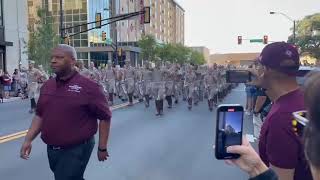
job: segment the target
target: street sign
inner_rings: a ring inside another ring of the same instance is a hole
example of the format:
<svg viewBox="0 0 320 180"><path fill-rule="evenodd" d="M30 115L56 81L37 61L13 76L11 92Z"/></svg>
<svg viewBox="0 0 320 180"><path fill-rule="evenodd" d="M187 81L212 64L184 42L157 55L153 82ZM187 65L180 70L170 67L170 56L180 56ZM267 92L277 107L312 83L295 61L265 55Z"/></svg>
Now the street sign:
<svg viewBox="0 0 320 180"><path fill-rule="evenodd" d="M263 41L263 39L252 39L251 38L250 43L262 43Z"/></svg>

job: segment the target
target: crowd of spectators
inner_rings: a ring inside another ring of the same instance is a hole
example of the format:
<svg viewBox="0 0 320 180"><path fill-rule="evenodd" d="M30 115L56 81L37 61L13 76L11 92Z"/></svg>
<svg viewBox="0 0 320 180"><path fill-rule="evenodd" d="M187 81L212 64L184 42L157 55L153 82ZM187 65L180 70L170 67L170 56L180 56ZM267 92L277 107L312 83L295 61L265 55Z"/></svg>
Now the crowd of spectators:
<svg viewBox="0 0 320 180"><path fill-rule="evenodd" d="M4 71L0 70L0 98L2 103L3 101L3 99L8 99L12 97L17 97L26 98L27 96L27 86L28 82L26 69L19 70L17 69L16 68L11 76L7 71Z"/></svg>

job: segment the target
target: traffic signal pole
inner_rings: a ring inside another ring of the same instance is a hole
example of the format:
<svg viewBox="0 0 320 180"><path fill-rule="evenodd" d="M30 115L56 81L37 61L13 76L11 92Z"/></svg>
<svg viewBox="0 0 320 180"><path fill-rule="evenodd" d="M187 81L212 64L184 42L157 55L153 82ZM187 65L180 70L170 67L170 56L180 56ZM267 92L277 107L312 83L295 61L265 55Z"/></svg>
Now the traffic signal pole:
<svg viewBox="0 0 320 180"><path fill-rule="evenodd" d="M138 16L145 13L145 11L137 11L139 12L135 12L121 15L109 18L103 19L101 20L101 22L104 21L112 20L104 24L101 24L101 26L99 26L99 28L116 22L128 19L133 17ZM70 27L64 28L62 28L62 31L69 29L73 29L74 28L96 23L100 21L94 21L92 22L86 23ZM82 31L72 34L68 36L63 36L63 34L61 34L63 38L70 37L86 32L91 31L89 30L97 29L97 27L95 27Z"/></svg>
<svg viewBox="0 0 320 180"><path fill-rule="evenodd" d="M79 34L87 32L91 30L100 28L104 26L124 20L141 15L144 15L144 22L145 24L150 23L150 7L144 7L142 11L133 12L131 13L123 14L116 16L104 19L97 20L92 22L81 24L75 26L64 28L63 27L63 15L62 4L62 0L60 0L60 34L62 43L67 38L69 38ZM83 31L77 32L67 36L64 35L64 31L69 29L73 29L77 27L86 26L90 24L96 24L99 23L99 25L93 28L87 29ZM118 50L117 35L116 33L115 40L117 42L113 43L112 41L111 47L115 50L116 58L116 64L119 64ZM107 23L103 24L100 23L104 21L108 21Z"/></svg>

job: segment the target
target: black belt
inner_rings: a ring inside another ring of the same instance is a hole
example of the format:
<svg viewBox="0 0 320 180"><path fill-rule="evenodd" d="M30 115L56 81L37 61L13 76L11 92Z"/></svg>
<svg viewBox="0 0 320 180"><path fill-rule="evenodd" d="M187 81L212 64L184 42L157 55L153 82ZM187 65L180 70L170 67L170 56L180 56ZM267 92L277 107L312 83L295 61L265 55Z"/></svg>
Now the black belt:
<svg viewBox="0 0 320 180"><path fill-rule="evenodd" d="M69 149L82 145L90 143L93 139L95 137L93 137L89 139L76 144L63 146L49 145L47 145L48 148L54 150L64 150Z"/></svg>

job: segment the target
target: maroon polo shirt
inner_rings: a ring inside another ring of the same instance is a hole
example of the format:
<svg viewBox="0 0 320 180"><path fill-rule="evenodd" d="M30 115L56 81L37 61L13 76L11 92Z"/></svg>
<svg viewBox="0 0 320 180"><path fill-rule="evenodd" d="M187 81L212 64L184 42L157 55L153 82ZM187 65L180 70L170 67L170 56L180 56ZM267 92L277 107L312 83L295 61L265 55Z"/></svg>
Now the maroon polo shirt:
<svg viewBox="0 0 320 180"><path fill-rule="evenodd" d="M74 72L70 77L64 80L55 78L53 78L45 82L41 89L36 112L37 115L42 118L41 135L42 140L48 145L61 146L69 146L76 145L92 137L97 131L97 119L102 120L111 121L111 112L108 106L107 100L100 86L95 82L81 75L77 72Z"/></svg>
<svg viewBox="0 0 320 180"><path fill-rule="evenodd" d="M266 165L268 166L271 164L277 167L285 169L295 169L294 176L294 180L312 180L312 178L310 170L304 154L304 147L301 138L294 133L292 123L293 117L292 113L298 111L305 110L303 92L300 90L295 90L281 97L273 104L271 109L262 127L260 136L259 147L260 156Z"/></svg>

